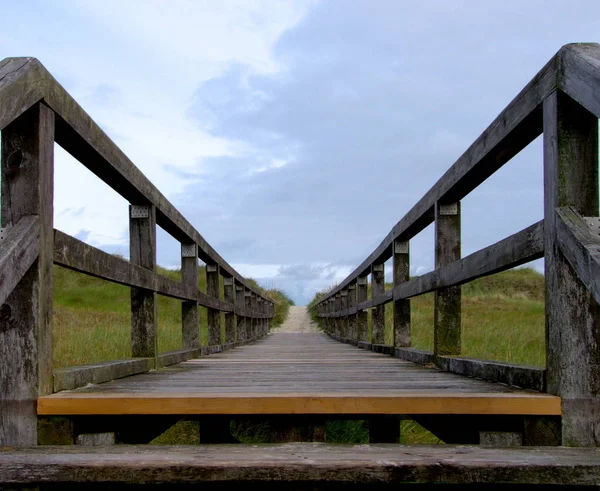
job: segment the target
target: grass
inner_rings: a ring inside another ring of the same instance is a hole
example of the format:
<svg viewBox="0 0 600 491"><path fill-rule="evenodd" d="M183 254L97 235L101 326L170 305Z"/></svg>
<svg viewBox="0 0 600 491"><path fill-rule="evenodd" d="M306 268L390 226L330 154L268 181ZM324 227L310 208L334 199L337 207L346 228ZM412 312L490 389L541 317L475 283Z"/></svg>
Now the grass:
<svg viewBox="0 0 600 491"><path fill-rule="evenodd" d="M542 275L530 269L516 269L472 282L462 287L462 352L464 356L541 366L545 365L544 316L544 280ZM129 288L55 267L54 340L54 366L68 366L130 357L130 303ZM181 309L179 301L158 296L159 352L169 351L181 348ZM433 294L427 294L411 300L412 345L416 348L432 350L433 346ZM368 429L363 420L336 420L327 422L326 432L328 443L368 443ZM259 443L278 440L276 432L267 421L258 423L241 421L232 423L232 434L243 443ZM182 420L152 442L166 444L196 444L200 441L198 422ZM437 438L414 421L405 420L401 422L401 443L442 443ZM276 303L275 325L282 323L292 302L282 291L272 290L267 292ZM389 303L386 307L386 342L391 343L393 306ZM200 338L203 345L207 342L206 309L200 308ZM160 273L175 280L180 278L179 272L160 268ZM205 292L205 276L201 270L199 289Z"/></svg>
<svg viewBox="0 0 600 491"><path fill-rule="evenodd" d="M55 367L72 366L127 358L131 358L130 337L131 314L130 309L130 288L54 266L53 362ZM181 312L181 301L163 296L158 296L157 302L158 346L160 353L180 349L182 345ZM249 282L276 302L276 315L272 322L272 327L277 327L285 318L292 302L284 293L278 290L265 290L252 280ZM203 347L208 344L207 309L199 306L200 327L200 342ZM158 267L158 273L176 281L180 281L180 271L166 269ZM206 292L206 280L205 269L201 266L199 277L199 290ZM224 335L224 322L222 318L222 335Z"/></svg>

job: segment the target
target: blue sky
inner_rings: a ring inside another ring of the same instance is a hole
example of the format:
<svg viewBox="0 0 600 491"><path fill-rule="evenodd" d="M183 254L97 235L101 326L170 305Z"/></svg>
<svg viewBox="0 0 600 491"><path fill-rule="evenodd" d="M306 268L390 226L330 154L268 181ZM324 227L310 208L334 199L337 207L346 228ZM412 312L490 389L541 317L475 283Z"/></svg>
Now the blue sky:
<svg viewBox="0 0 600 491"><path fill-rule="evenodd" d="M528 0L495 2L478 0L396 1L186 1L180 0L26 1L2 2L3 30L0 39L0 56L36 56L205 237L239 272L284 290L301 305L317 291L343 279L364 258L544 64L564 43L600 41L600 3L596 1ZM473 252L531 224L542 218L542 154L538 140L463 201L463 255ZM109 252L128 253L127 203L59 149L56 160L55 226ZM411 242L412 272L417 275L433 268L433 234L430 227ZM179 265L179 245L164 233L159 233L158 263L169 266Z"/></svg>

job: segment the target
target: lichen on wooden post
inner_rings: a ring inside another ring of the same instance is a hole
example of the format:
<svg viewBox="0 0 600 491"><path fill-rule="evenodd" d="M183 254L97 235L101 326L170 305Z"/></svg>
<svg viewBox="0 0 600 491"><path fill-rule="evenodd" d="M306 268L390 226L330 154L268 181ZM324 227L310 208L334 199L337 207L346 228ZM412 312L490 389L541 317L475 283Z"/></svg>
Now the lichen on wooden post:
<svg viewBox="0 0 600 491"><path fill-rule="evenodd" d="M37 103L2 130L1 161L1 219L3 229L14 227L26 215L37 215L39 219L39 256L4 302L0 311L0 428L0 446L20 446L37 445L38 439L36 405L38 397L52 393L52 278L53 256L53 191L55 116L53 111L43 104Z"/></svg>
<svg viewBox="0 0 600 491"><path fill-rule="evenodd" d="M461 351L461 286L453 286L437 289L434 296L434 352L435 356L458 355ZM440 268L460 259L461 255L461 227L460 202L444 204L436 201L435 210L435 268Z"/></svg>
<svg viewBox="0 0 600 491"><path fill-rule="evenodd" d="M556 238L556 207L573 206L582 216L598 216L598 118L562 92L555 91L545 99L543 106L544 136L544 165L545 213L544 225L545 245L546 313L547 391L562 397L562 444L570 446L597 446L600 441L600 308L559 249Z"/></svg>
<svg viewBox="0 0 600 491"><path fill-rule="evenodd" d="M157 342L157 312L156 295L154 291L142 288L131 288L131 348L133 357L142 357L155 358L155 363L158 355ZM130 205L130 259L131 263L152 271L156 271L156 209L154 205L146 203L144 204Z"/></svg>
<svg viewBox="0 0 600 491"><path fill-rule="evenodd" d="M385 344L385 305L381 304L374 307L372 311L372 329L371 342L374 344ZM384 263L372 264L372 298L374 299L385 293L385 267Z"/></svg>
<svg viewBox="0 0 600 491"><path fill-rule="evenodd" d="M410 299L399 299L394 301L393 334L393 345L396 347L411 347L411 320ZM396 240L393 244L393 283L395 287L404 283L410 279L409 241Z"/></svg>
<svg viewBox="0 0 600 491"><path fill-rule="evenodd" d="M207 308L207 312L209 341L209 346L216 346L221 344L221 314L219 310L210 308ZM207 290L207 295L211 296L215 298L220 298L220 290L219 279L220 273L218 264L206 264Z"/></svg>
<svg viewBox="0 0 600 491"><path fill-rule="evenodd" d="M196 301L182 301L182 340L183 348L199 348L199 322L198 305ZM182 244L181 245L182 257L181 261L182 283L198 288L198 277L199 273L197 244L193 243Z"/></svg>

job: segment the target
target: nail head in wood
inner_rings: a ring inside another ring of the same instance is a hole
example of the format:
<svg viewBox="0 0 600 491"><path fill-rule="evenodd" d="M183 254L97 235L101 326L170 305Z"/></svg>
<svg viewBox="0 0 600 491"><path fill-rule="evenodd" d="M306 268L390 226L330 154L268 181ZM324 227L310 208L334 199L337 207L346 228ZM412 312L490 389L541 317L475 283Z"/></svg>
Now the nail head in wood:
<svg viewBox="0 0 600 491"><path fill-rule="evenodd" d="M394 243L394 253L397 254L408 254L409 252L409 241L397 241L395 242Z"/></svg>
<svg viewBox="0 0 600 491"><path fill-rule="evenodd" d="M450 204L440 204L439 207L439 215L446 216L450 216L457 215L458 213L458 205L457 203L454 203Z"/></svg>
<svg viewBox="0 0 600 491"><path fill-rule="evenodd" d="M197 246L194 242L194 244L181 244L181 256L184 258L192 258L197 257Z"/></svg>
<svg viewBox="0 0 600 491"><path fill-rule="evenodd" d="M149 218L150 214L150 207L145 205L131 205L130 212L130 217L134 219L138 219Z"/></svg>
<svg viewBox="0 0 600 491"><path fill-rule="evenodd" d="M594 235L600 236L600 217L584 217L584 219Z"/></svg>

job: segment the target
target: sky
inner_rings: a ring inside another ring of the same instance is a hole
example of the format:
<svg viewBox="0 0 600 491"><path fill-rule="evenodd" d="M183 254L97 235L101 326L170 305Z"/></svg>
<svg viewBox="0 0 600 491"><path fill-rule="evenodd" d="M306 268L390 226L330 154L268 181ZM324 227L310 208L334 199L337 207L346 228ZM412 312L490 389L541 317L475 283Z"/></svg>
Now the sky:
<svg viewBox="0 0 600 491"><path fill-rule="evenodd" d="M0 0L3 24L0 36L0 59L10 56L36 56L115 142L233 267L267 287L283 289L299 306L308 302L317 292L341 281L377 246L392 227L444 173L563 44L574 42L600 42L600 3L596 0L413 0L254 0L44 0ZM527 227L543 217L541 143L538 139L462 201L462 254L466 255ZM109 252L128 255L128 203L58 147L55 171L55 227ZM411 273L421 274L433 269L433 228L429 227L411 241ZM159 229L158 264L177 268L180 263L179 243Z"/></svg>

